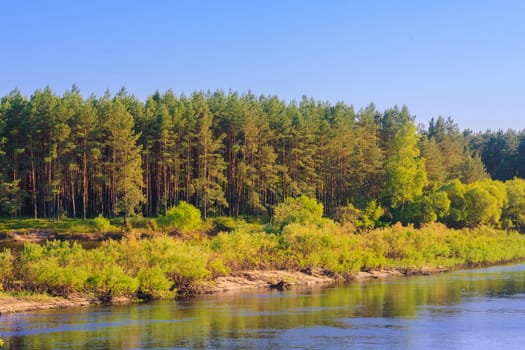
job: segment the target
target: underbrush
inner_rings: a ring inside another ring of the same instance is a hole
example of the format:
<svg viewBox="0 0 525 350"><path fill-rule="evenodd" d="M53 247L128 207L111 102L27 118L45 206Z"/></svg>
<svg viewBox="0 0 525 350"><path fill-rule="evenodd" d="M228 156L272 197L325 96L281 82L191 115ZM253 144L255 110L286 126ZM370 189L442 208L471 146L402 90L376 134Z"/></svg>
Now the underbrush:
<svg viewBox="0 0 525 350"><path fill-rule="evenodd" d="M356 235L351 228L328 221L318 223L290 223L277 233L264 233L261 225L244 223L234 224L226 222L221 225L230 227L229 232L220 232L213 238L197 236L185 240L161 235L145 239L139 239L132 235L119 241L109 240L97 248L86 250L78 244L69 242L49 241L43 245L28 243L20 254L14 254L7 250L0 252L0 288L9 293L20 293L26 291L64 297L76 293L94 295L105 301L118 296L129 296L144 299L173 297L177 294L187 294L196 291L202 283L219 276L226 276L242 270L259 269L278 269L305 270L320 268L335 275L350 276L360 271L387 268L413 269L466 266L476 266L525 259L525 238L518 233L502 231L487 227L473 229L451 230L440 224L432 224L418 229L397 225Z"/></svg>

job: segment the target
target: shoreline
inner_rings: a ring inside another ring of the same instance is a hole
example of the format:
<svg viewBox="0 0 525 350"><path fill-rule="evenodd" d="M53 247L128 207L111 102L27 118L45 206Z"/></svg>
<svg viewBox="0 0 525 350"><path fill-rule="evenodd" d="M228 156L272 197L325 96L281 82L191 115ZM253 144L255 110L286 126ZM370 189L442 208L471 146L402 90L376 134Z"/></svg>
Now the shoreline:
<svg viewBox="0 0 525 350"><path fill-rule="evenodd" d="M200 295L209 294L232 293L239 291L256 290L284 290L295 287L328 284L344 281L351 283L405 277L437 274L451 271L453 269L424 267L417 269L407 269L397 268L361 271L356 274L341 278L320 269L313 269L309 271L263 270L253 270L241 271L230 276L219 277L211 281L207 281L192 290L190 295ZM122 297L112 299L111 302L104 302L97 298L75 294L67 298L47 296L42 300L31 300L31 296L0 296L0 315L58 309L93 306L98 305L119 305L137 302L137 299Z"/></svg>

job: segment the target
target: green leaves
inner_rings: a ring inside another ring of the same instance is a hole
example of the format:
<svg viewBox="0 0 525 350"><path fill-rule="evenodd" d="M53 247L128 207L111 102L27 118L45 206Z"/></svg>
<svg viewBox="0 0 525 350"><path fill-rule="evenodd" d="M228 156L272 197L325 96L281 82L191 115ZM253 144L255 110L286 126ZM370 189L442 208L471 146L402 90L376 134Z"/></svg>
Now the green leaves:
<svg viewBox="0 0 525 350"><path fill-rule="evenodd" d="M423 159L419 157L419 150L417 147L417 142L418 138L416 133L415 126L412 121L408 121L401 125L393 137L392 137L388 146L389 154L386 164L386 182L383 196L389 204L394 208L403 207L417 197L422 195L424 186L428 183Z"/></svg>
<svg viewBox="0 0 525 350"><path fill-rule="evenodd" d="M272 225L279 230L282 230L287 224L318 225L323 222L323 206L314 199L306 196L301 196L297 198L288 197L284 202L277 205L274 209L274 214L272 218Z"/></svg>
<svg viewBox="0 0 525 350"><path fill-rule="evenodd" d="M415 120L406 107L394 107L381 112L372 104L358 111L343 102L333 104L305 97L298 101L284 102L277 97L219 91L176 96L172 91L154 93L143 103L122 89L116 94L84 98L75 85L59 97L48 87L26 98L16 90L0 99L0 215L59 218L64 217L130 216L136 213L153 218L184 201L199 208L205 220L211 215L252 216L267 219L276 205L290 197L308 196L321 203L327 216L334 217L338 209L350 204L359 211L351 220L358 230L399 221L418 225L438 220L455 227L485 223L510 227L521 227L517 206L507 210L507 203L496 198L496 204L504 212L487 214L479 205L499 196L488 186L463 188L461 195L448 185L455 179L468 186L489 179L487 171L497 178L506 179L524 174L525 134L521 132L461 132L451 118L432 119L427 129L415 127ZM385 211L380 222L366 212L366 206L373 201ZM451 204L447 212L445 200L438 205L433 195L445 191Z"/></svg>
<svg viewBox="0 0 525 350"><path fill-rule="evenodd" d="M200 228L202 224L200 211L192 205L182 200L178 205L168 209L167 213L157 219L157 222L164 231L176 231L180 233L188 233L196 230Z"/></svg>

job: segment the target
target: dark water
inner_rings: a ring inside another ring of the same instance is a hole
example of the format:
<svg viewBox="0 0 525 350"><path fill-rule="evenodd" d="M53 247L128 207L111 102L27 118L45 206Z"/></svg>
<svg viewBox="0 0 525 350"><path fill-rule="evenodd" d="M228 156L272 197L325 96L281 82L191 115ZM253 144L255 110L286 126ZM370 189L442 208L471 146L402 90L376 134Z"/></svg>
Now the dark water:
<svg viewBox="0 0 525 350"><path fill-rule="evenodd" d="M282 292L252 292L198 297L186 300L122 306L84 308L0 316L0 337L6 340L6 348L21 349L138 349L195 348L224 349L438 349L525 349L525 265L521 264L437 275L325 287L305 288Z"/></svg>

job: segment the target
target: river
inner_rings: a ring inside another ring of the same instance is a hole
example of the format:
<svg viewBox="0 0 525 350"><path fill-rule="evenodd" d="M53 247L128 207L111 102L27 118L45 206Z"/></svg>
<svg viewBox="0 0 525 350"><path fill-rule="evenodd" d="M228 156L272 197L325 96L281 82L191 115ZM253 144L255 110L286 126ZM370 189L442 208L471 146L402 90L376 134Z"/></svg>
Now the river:
<svg viewBox="0 0 525 350"><path fill-rule="evenodd" d="M0 316L0 337L6 341L6 347L16 349L173 349L183 348L236 349L467 349L523 349L525 345L525 263L433 275L388 280L294 289L286 291L252 291L203 296L181 300L117 306L102 306L4 315Z"/></svg>

